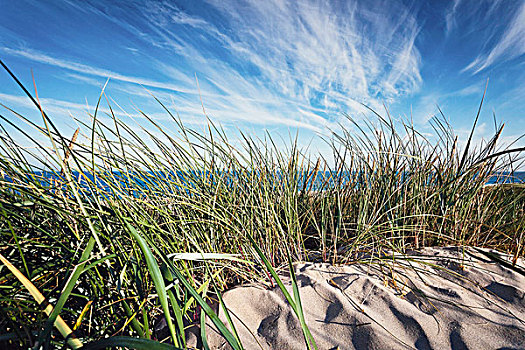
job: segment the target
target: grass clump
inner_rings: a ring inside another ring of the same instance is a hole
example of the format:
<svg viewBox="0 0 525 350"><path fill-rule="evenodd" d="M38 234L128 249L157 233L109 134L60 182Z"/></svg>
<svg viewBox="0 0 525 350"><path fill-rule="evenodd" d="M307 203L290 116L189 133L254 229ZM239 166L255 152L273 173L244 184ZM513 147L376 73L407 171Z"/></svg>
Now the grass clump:
<svg viewBox="0 0 525 350"><path fill-rule="evenodd" d="M1 117L0 173L1 256L19 272L0 266L0 343L21 347L73 347L71 337L87 348L116 346L165 348L167 343L178 348L188 347L188 331L207 316L235 349L243 348L233 327L220 321L210 299L221 301L220 293L235 284L256 281L283 288L277 273L287 266L294 282L292 263L299 261L324 261L341 264L358 258L362 252L379 254L384 250L398 251L436 245L465 245L486 246L509 252L516 258L524 255L525 210L525 188L523 184L485 186L493 176L511 176L513 169L521 165L521 149L499 149L498 142L503 127L498 127L492 139L474 149L469 138L464 148L443 116L433 120L435 135L428 139L411 124L376 115L374 121L355 122L348 116L349 126L327 138L333 152L333 163L320 156L311 157L292 140L286 149L277 147L270 136L261 141L242 133L242 143L231 142L223 130L210 122L207 133L200 133L185 126L166 108L175 129L165 129L143 113L151 127L128 125L111 112L101 119L97 109L88 123L78 120L79 137L65 138L34 99L43 116L39 124L7 108ZM285 293L303 327L305 342L311 349L316 347L303 317L309 305L302 305L296 284L292 294ZM57 327L58 319L74 332L64 338ZM31 288L45 299L33 299ZM37 141L44 135L48 144Z"/></svg>

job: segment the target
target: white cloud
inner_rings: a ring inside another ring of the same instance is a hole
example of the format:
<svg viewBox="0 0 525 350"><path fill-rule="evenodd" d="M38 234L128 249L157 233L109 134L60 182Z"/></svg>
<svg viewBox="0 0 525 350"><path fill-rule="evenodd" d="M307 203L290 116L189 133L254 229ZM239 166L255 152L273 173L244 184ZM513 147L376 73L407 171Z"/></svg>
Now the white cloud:
<svg viewBox="0 0 525 350"><path fill-rule="evenodd" d="M21 50L9 48L1 48L4 52L10 55L22 57L38 62L43 63L73 71L83 74L107 78L130 83L138 84L154 88L169 90L177 92L195 93L195 90L186 90L176 85L172 84L154 81L149 79L124 75L116 72L99 68L68 60L55 58L40 52L29 50Z"/></svg>
<svg viewBox="0 0 525 350"><path fill-rule="evenodd" d="M75 113L81 111L86 112L89 108L85 105L60 100L44 98L40 98L39 100L45 112L50 113L56 113L66 115L70 113ZM33 110L38 111L37 107L31 102L29 98L25 96L13 95L8 94L0 93L0 103L4 104L10 108L16 108L13 106L29 108Z"/></svg>
<svg viewBox="0 0 525 350"><path fill-rule="evenodd" d="M150 13L150 23L164 23L154 28L167 44L178 53L185 53L198 63L199 76L213 83L214 87L226 95L227 103L238 107L237 100L249 96L256 101L267 101L266 106L254 103L250 112L245 108L240 111L259 116L263 108L274 114L297 118L298 109L289 106L299 106L304 117L306 110L319 117L318 112L340 115L344 111L352 113L363 111L362 102L377 109L385 102L417 91L422 81L419 71L420 65L420 56L415 44L419 28L411 11L399 3L387 2L377 2L365 5L358 3L341 5L313 1L293 2L271 1L244 1L240 4L236 2L209 0L210 4L225 18L226 23L221 30L213 24L198 21L198 26L205 30L206 40L218 43L232 55L234 62L227 63L216 60L212 52L199 51L191 42L185 42L172 36L170 24L163 20L155 20L159 13L166 17L166 10ZM319 119L311 115L305 121L315 127L326 126ZM248 75L232 68L237 64L256 73ZM372 7L379 12L371 12ZM172 6L168 9L177 12ZM180 18L179 14L170 16ZM209 105L215 102L205 101Z"/></svg>
<svg viewBox="0 0 525 350"><path fill-rule="evenodd" d="M447 96L467 96L476 95L480 97L480 99L483 94L483 88L484 88L483 84L473 84L461 89L462 90L452 92Z"/></svg>
<svg viewBox="0 0 525 350"><path fill-rule="evenodd" d="M328 110L331 102L344 107L338 100L332 97L331 92L342 93L355 100L366 103L379 99L390 99L417 90L421 80L419 73L419 54L413 43L419 29L415 20L408 9L394 2L380 2L368 3L366 8L360 3L340 5L314 1L292 2L268 1L246 1L240 6L236 3L211 0L212 4L227 17L232 16L236 21L232 24L238 40L226 39L225 44L260 70L262 76L282 93L295 98L315 99L319 94L327 96ZM378 9L372 13L371 8Z"/></svg>
<svg viewBox="0 0 525 350"><path fill-rule="evenodd" d="M525 54L525 2L522 2L520 6L516 9L515 14L505 29L497 43L491 47L488 51L477 56L470 64L465 67L462 71L470 71L475 74L485 69L494 64L507 61L518 57Z"/></svg>
<svg viewBox="0 0 525 350"><path fill-rule="evenodd" d="M136 15L133 22L111 14L111 7L101 11L86 4L86 11L106 18L150 45L165 50L170 60L151 59L148 63L156 67L167 78L162 81L154 81L68 60L55 58L41 52L3 48L4 52L72 71L88 80L94 77L111 77L121 90L133 91L136 96L146 95L133 84L140 84L154 90L154 94L173 101L177 109L193 115L201 113L200 99L195 80L195 72L199 78L200 92L208 114L221 121L288 126L320 131L329 126L344 112L357 113L365 111L362 103L378 109L397 98L417 92L422 82L420 72L421 58L415 42L420 29L413 10L396 1L349 2L344 4L312 0L296 2L274 0L264 1L253 0L239 1L208 0L208 11L201 11L197 14L184 11L167 2L139 3ZM213 13L214 21L210 20L205 13ZM143 58L148 58L147 52L142 52Z"/></svg>
<svg viewBox="0 0 525 350"><path fill-rule="evenodd" d="M453 0L452 5L446 10L445 17L446 29L445 31L446 35L449 35L456 25L456 12L462 0Z"/></svg>

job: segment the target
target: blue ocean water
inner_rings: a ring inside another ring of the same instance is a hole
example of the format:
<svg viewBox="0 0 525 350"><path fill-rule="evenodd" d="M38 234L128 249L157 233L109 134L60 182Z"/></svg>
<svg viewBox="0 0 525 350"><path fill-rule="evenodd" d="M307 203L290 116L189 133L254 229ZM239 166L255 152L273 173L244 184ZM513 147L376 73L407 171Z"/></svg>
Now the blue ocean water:
<svg viewBox="0 0 525 350"><path fill-rule="evenodd" d="M79 182L80 188L85 195L89 195L92 191L87 180L92 184L96 184L96 191L97 195L107 194L109 196L116 194L112 188L120 188L116 191L122 193L128 192L132 196L140 197L153 190L162 193L169 193L175 190L185 190L180 185L184 186L187 190L198 185L199 183L220 181L226 184L233 183L240 174L233 172L226 176L221 172L214 175L208 172L182 171L166 173L135 173L127 174L119 172L94 176L88 173L73 172L71 177ZM315 191L334 187L347 182L350 177L355 180L361 174L342 173L338 174L327 172L318 172L314 174L310 173L297 174L296 180L299 189L311 190ZM65 179L52 172L40 171L32 174L41 184L45 188L62 188L66 191ZM508 183L525 183L525 171L509 173L499 173L488 179L487 184ZM273 186L282 188L286 179L281 172L275 172ZM363 177L358 183L365 184L371 180ZM4 181L10 182L10 178L4 175ZM106 180L111 178L112 187ZM132 184L129 184L128 174L131 178ZM430 182L435 181L435 179L429 179Z"/></svg>
<svg viewBox="0 0 525 350"><path fill-rule="evenodd" d="M496 176L491 177L487 183L487 184L506 183L525 183L525 171L517 171L513 173L501 173Z"/></svg>

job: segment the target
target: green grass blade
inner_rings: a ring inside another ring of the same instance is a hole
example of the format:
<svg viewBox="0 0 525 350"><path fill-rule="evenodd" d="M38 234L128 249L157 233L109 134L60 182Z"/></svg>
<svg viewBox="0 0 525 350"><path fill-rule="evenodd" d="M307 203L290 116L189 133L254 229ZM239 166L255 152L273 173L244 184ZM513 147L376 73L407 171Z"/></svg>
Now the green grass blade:
<svg viewBox="0 0 525 350"><path fill-rule="evenodd" d="M176 277L182 284L185 288L192 296L198 304L215 325L219 331L224 337L234 350L239 350L244 349L232 333L231 333L213 310L200 295L195 289L188 281L172 263L168 261L167 264L170 268L172 273L176 274Z"/></svg>
<svg viewBox="0 0 525 350"><path fill-rule="evenodd" d="M146 260L147 265L156 289L165 317L173 341L177 346L177 335L171 318L165 284L160 268L146 241L133 226L132 227L127 221L125 224L128 231L138 244Z"/></svg>
<svg viewBox="0 0 525 350"><path fill-rule="evenodd" d="M292 287L297 310L296 311L297 315L299 319L305 340L306 343L309 349L317 349L317 345L306 323L300 296L300 293L294 269L292 260L290 254L288 254L289 273L290 273L292 283Z"/></svg>

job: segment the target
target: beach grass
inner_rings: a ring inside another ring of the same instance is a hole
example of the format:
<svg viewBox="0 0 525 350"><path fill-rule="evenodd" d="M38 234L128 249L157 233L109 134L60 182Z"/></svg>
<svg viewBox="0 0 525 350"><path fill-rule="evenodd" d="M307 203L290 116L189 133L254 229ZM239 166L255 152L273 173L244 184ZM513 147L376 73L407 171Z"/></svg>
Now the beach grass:
<svg viewBox="0 0 525 350"><path fill-rule="evenodd" d="M525 232L525 184L486 185L494 176L509 177L523 164L523 148L503 148L499 146L503 125L496 128L492 139L474 146L472 137L479 114L473 118L474 126L468 140L459 140L443 115L433 118L434 135L423 134L411 123L375 113L365 121L345 116L345 126L325 138L332 155L312 155L293 140L285 147L278 147L269 134L263 141L241 132L240 140L231 141L224 130L210 121L205 133L188 128L166 107L165 112L172 119L169 129L142 113L147 125L132 125L116 117L108 103L109 113L103 116L98 107L106 100L103 92L89 121L76 119L79 129L72 138L59 132L34 96L25 90L43 116L37 123L4 105L0 115L0 216L0 246L0 344L23 348L82 348L128 347L147 348L188 347L189 329L198 329L207 316L235 350L243 348L220 294L241 283L255 282L281 288L301 324L307 348L317 348L302 314L309 306L302 305L292 263L310 261L342 264L358 260L365 253L379 256L386 251L404 252L422 247L447 245L489 247L512 254L515 260L524 256ZM282 273L291 274L292 286L290 294L279 278ZM206 347L203 326L197 333L199 346ZM225 313L227 322L223 323L216 313Z"/></svg>

